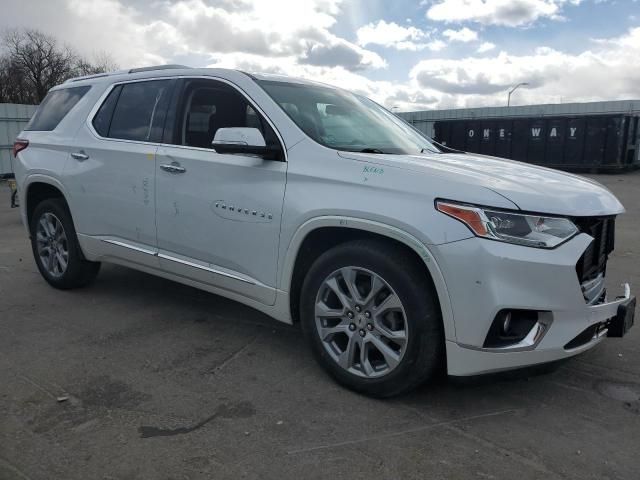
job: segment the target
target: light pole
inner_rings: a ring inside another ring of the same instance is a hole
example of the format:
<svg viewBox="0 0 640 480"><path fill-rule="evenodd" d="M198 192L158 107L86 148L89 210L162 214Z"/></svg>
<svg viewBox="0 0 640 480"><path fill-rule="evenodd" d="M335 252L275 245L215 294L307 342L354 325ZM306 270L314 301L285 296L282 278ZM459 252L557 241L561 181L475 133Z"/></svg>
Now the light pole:
<svg viewBox="0 0 640 480"><path fill-rule="evenodd" d="M508 101L507 105L509 108L510 104L510 100L512 95L519 87L523 86L527 86L530 84L526 82L522 82L514 86L508 93Z"/></svg>

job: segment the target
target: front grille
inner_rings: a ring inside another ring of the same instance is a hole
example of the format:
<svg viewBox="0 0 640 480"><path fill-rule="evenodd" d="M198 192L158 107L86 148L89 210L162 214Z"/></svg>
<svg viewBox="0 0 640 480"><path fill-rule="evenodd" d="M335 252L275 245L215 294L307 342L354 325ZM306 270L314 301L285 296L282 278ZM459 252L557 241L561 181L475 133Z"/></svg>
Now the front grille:
<svg viewBox="0 0 640 480"><path fill-rule="evenodd" d="M593 237L593 241L589 245L579 260L576 266L577 274L581 284L592 281L600 275L604 276L606 271L606 267L608 256L613 250L614 246L615 224L615 217L581 217L574 220L580 231Z"/></svg>

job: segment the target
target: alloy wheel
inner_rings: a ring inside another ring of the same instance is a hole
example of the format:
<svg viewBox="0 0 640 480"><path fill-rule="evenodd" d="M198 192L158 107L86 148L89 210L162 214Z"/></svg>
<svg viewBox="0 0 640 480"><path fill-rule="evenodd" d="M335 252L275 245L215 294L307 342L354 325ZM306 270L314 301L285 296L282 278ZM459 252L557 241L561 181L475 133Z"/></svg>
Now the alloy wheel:
<svg viewBox="0 0 640 480"><path fill-rule="evenodd" d="M40 218L37 225L36 236L37 251L41 264L50 276L57 278L61 277L66 271L69 259L69 247L65 230L60 220L52 212L46 212Z"/></svg>
<svg viewBox="0 0 640 480"><path fill-rule="evenodd" d="M405 310L399 296L381 276L364 268L350 266L334 271L323 281L317 295L315 307L315 325L323 346L329 355L345 370L362 377L379 377L388 374L398 366L406 350L409 332Z"/></svg>

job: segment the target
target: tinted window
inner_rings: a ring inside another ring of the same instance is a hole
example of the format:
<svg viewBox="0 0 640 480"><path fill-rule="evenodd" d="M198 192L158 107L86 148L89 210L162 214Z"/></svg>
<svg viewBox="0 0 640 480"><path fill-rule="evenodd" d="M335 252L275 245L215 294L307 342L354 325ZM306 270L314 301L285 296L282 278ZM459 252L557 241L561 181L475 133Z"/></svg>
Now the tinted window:
<svg viewBox="0 0 640 480"><path fill-rule="evenodd" d="M33 131L50 131L56 128L60 122L87 92L92 87L88 86L68 88L49 92L36 112L34 116L25 129Z"/></svg>
<svg viewBox="0 0 640 480"><path fill-rule="evenodd" d="M173 143L203 148L212 148L212 142L218 129L234 127L249 127L259 129L263 135L266 145L280 145L275 133L265 120L258 114L242 95L233 88L225 84L213 81L191 80L186 83L181 100L179 120L177 124L175 139Z"/></svg>
<svg viewBox="0 0 640 480"><path fill-rule="evenodd" d="M98 134L104 137L109 137L109 130L115 107L122 89L122 86L116 86L111 92L98 111L92 122L95 129Z"/></svg>
<svg viewBox="0 0 640 480"><path fill-rule="evenodd" d="M144 141L153 141L159 139L164 125L164 113L172 80L157 80L125 84L122 86L108 130L107 137L120 139ZM105 105L105 117L108 106L107 102L111 99L107 98ZM101 128L105 129L102 123ZM162 117L162 121L158 120Z"/></svg>

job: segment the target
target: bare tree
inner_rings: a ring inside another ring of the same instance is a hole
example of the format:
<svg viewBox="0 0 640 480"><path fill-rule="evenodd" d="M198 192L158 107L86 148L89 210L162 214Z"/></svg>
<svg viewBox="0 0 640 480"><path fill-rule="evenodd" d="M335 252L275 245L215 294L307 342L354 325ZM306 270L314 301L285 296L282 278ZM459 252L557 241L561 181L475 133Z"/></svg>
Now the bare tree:
<svg viewBox="0 0 640 480"><path fill-rule="evenodd" d="M35 103L40 103L50 88L60 83L73 75L73 67L77 60L75 55L67 48L60 48L53 37L34 30L8 32L5 36L4 42L9 54L9 59L13 67L19 71L26 85L32 96L31 100Z"/></svg>
<svg viewBox="0 0 640 480"><path fill-rule="evenodd" d="M104 72L116 68L115 64L107 54L103 53L97 56L93 62L82 57L69 47L59 44L54 37L36 30L14 30L6 32L0 45L0 102L27 103L37 104L41 102L50 88L63 82L71 77Z"/></svg>
<svg viewBox="0 0 640 480"><path fill-rule="evenodd" d="M5 103L9 102L16 103L31 103L29 100L24 88L24 84L21 73L14 63L7 56L0 56L0 103Z"/></svg>
<svg viewBox="0 0 640 480"><path fill-rule="evenodd" d="M109 54L105 52L100 52L93 55L92 59L88 60L83 58L78 58L76 65L76 69L75 73L79 76L96 74L118 70L118 67Z"/></svg>

